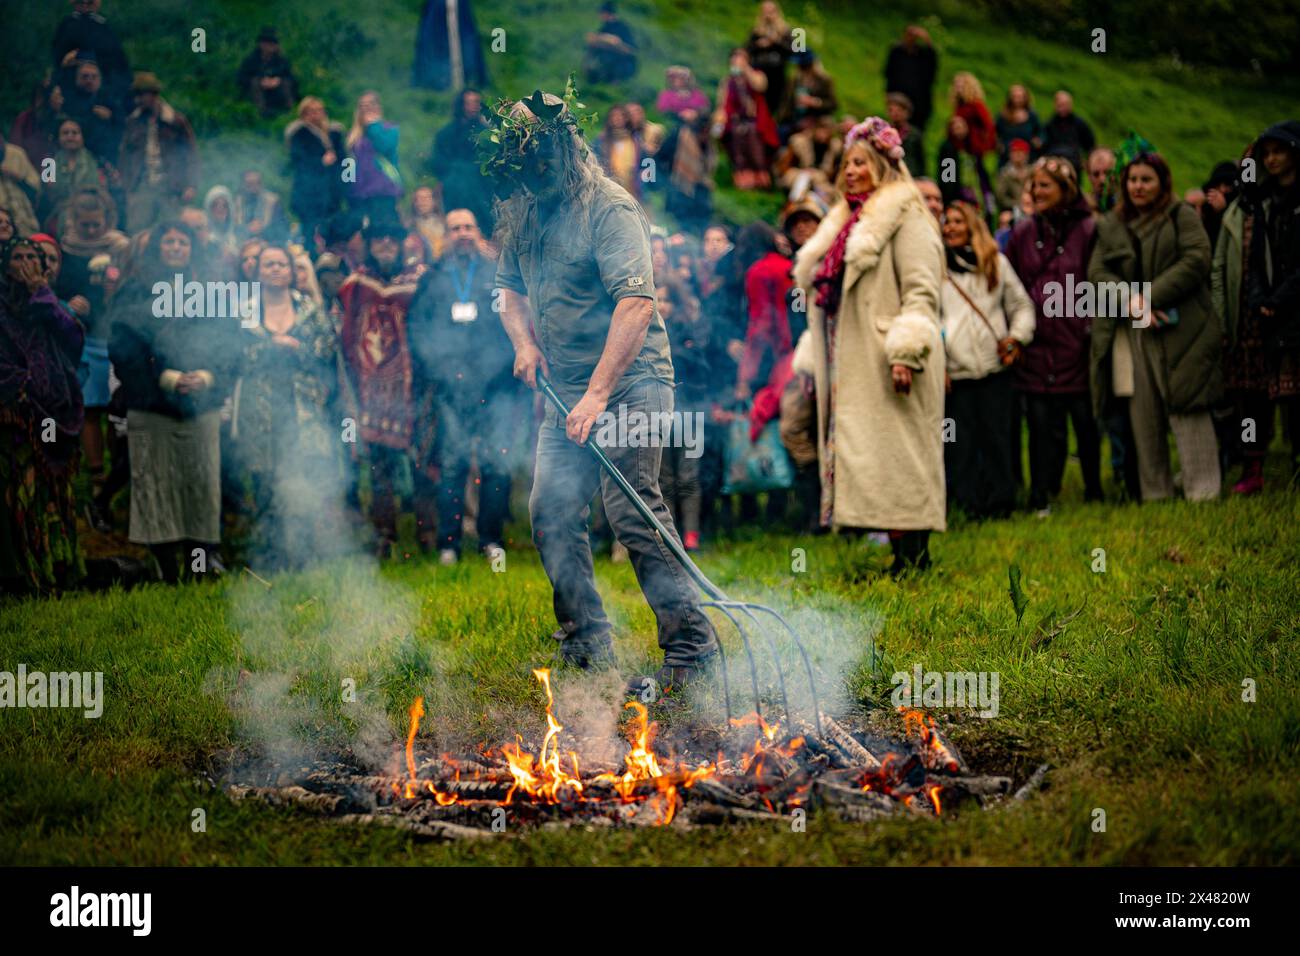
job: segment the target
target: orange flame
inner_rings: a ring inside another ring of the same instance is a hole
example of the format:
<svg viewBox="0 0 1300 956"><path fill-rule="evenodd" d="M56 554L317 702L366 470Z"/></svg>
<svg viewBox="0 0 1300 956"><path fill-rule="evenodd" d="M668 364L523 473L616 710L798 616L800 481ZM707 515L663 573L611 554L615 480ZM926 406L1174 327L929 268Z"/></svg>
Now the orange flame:
<svg viewBox="0 0 1300 956"><path fill-rule="evenodd" d="M516 791L521 788L530 796L552 804L561 802L561 795L570 800L582 800L584 785L577 774L578 768L576 755L570 751L575 773L571 776L562 768L557 735L564 729L553 713L553 699L549 669L537 669L532 672L546 690L547 700L546 711L547 731L537 758L522 749L522 739L516 734L516 744L502 746L514 783L501 804L509 805Z"/></svg>
<svg viewBox="0 0 1300 956"><path fill-rule="evenodd" d="M425 714L423 697L417 697L408 710L410 720L405 750L405 756L408 773L408 779L400 792L397 783L393 789L406 799L413 799L418 785L413 750L414 739L418 731L420 720ZM459 798L457 794L449 794L439 791L432 781L425 781L424 788L434 795L435 799L440 806L447 806L456 802Z"/></svg>
<svg viewBox="0 0 1300 956"><path fill-rule="evenodd" d="M926 748L924 756L925 763L929 766L935 766L952 771L959 770L959 764L954 753L944 742L939 734L933 718L918 710L901 707L898 709L903 715L904 726L907 733L920 737Z"/></svg>

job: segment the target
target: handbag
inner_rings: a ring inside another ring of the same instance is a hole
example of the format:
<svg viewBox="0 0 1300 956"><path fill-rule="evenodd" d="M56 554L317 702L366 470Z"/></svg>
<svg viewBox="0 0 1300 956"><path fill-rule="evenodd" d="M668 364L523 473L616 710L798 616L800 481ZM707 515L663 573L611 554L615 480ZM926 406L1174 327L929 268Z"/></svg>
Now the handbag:
<svg viewBox="0 0 1300 956"><path fill-rule="evenodd" d="M1000 338L989 320L965 291L952 278L951 274L946 274L945 278L979 317L998 344L999 358L1003 366L1008 366L1014 363L1017 359L1009 359L1014 353L1009 350L1004 353L1001 346L1002 338ZM1023 355L1023 350L1018 354Z"/></svg>
<svg viewBox="0 0 1300 956"><path fill-rule="evenodd" d="M768 422L754 443L749 438L750 425L747 418L741 417L728 424L726 444L724 448L724 467L721 495L746 494L787 489L794 485L794 469L789 456L780 439L778 418Z"/></svg>

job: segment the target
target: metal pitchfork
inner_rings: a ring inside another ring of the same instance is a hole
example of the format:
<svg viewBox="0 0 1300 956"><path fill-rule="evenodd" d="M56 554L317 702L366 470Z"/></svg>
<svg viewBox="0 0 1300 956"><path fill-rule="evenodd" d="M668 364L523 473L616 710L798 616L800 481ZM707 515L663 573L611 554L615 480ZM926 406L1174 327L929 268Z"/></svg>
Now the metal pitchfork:
<svg viewBox="0 0 1300 956"><path fill-rule="evenodd" d="M790 636L802 659L810 689L817 735L823 737L822 716L811 665L806 649L798 634L786 619L771 607L757 603L732 600L695 565L676 536L658 518L595 441L589 438L586 447L651 529L708 598L700 605L717 609L731 621L740 637L748 662L756 715L763 720L756 665L749 634L740 618L746 618L767 637L772 654L788 725L793 727L793 717L787 693L785 676L776 642L770 632L762 628L757 615L763 614L775 619ZM565 420L571 411L538 368L536 375L537 386ZM733 717L725 651L718 639L725 707L729 723Z"/></svg>

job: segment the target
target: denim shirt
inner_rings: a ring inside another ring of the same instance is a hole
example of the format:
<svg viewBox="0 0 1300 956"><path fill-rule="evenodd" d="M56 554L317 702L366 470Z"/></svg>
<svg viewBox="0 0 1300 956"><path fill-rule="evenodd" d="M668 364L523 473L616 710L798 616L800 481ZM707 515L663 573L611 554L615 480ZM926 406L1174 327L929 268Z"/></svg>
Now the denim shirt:
<svg viewBox="0 0 1300 956"><path fill-rule="evenodd" d="M570 404L583 396L604 350L616 302L628 296L655 298L651 258L649 222L636 202L619 185L604 179L587 210L575 203L563 203L542 218L535 202L530 206L518 235L501 253L494 285L528 297L533 308L535 333L557 391ZM672 385L674 376L665 324L656 307L643 346L610 395L611 404L633 385L650 377Z"/></svg>

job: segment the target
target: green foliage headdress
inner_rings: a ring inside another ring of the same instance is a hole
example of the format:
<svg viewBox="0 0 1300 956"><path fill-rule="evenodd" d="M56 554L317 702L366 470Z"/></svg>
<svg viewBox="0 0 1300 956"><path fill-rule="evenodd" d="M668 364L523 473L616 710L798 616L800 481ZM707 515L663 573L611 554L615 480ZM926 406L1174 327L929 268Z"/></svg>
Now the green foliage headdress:
<svg viewBox="0 0 1300 956"><path fill-rule="evenodd" d="M531 157L546 157L554 153L560 137L576 135L581 138L595 129L598 119L596 111L588 112L579 100L574 75L569 74L563 98L535 90L532 95L519 101L501 100L492 108L491 123L476 139L481 172L486 176L498 179L514 179L519 177Z"/></svg>

